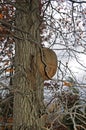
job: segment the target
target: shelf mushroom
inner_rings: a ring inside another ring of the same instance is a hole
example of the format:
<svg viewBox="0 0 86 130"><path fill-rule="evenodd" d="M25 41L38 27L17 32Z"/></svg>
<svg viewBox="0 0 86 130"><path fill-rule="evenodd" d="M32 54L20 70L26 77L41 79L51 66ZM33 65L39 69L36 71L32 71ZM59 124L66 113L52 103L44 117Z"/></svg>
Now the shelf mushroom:
<svg viewBox="0 0 86 130"><path fill-rule="evenodd" d="M42 47L40 53L38 53L37 58L37 63L38 69L41 75L44 80L48 80L52 78L55 74L57 70L57 56L55 52L51 49L43 47L43 49Z"/></svg>

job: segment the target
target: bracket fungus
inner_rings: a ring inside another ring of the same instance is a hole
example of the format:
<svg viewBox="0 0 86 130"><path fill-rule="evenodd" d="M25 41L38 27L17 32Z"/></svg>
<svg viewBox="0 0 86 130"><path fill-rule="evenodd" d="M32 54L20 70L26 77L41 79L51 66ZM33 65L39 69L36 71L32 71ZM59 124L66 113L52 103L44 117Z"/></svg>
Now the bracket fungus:
<svg viewBox="0 0 86 130"><path fill-rule="evenodd" d="M57 57L55 52L51 49L43 47L43 49L42 47L40 53L38 53L37 58L37 63L38 69L43 79L44 80L48 80L52 78L55 74L57 70Z"/></svg>

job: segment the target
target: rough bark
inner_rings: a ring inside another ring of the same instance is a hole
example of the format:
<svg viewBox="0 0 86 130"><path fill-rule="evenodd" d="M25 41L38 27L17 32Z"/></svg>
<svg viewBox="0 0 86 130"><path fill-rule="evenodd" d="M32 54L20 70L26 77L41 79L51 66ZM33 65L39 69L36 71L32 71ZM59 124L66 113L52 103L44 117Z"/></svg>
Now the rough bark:
<svg viewBox="0 0 86 130"><path fill-rule="evenodd" d="M40 38L40 34L39 27L40 23L39 8L39 0L26 0L16 0L16 25L17 29L15 35L16 39L15 48L15 66L14 87L15 92L14 97L14 109L13 115L14 113L13 119L14 117L14 123L13 130L42 130L43 124L43 120L42 122L41 117L44 111L43 98L43 83L42 78L41 78L37 68L37 61L36 57L39 50Z"/></svg>

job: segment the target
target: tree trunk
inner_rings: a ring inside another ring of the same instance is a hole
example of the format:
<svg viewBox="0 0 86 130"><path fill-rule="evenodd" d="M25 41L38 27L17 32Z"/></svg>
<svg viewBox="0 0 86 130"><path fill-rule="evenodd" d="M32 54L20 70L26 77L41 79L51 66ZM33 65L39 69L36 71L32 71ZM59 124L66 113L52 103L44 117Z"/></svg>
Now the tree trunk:
<svg viewBox="0 0 86 130"><path fill-rule="evenodd" d="M13 130L42 130L43 124L44 124L41 119L41 117L44 111L43 98L43 82L42 78L41 78L37 68L37 59L36 57L39 50L40 42L40 34L39 27L40 23L39 4L39 0L21 0L16 0L16 27L17 27L15 35L16 39L15 46L15 67L14 86L15 86L14 103L13 113L14 123Z"/></svg>

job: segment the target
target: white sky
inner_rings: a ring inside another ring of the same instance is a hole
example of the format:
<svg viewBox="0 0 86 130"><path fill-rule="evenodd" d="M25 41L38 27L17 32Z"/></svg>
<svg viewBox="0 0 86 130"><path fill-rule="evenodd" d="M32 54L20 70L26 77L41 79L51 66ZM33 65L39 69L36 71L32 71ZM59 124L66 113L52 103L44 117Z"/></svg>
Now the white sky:
<svg viewBox="0 0 86 130"><path fill-rule="evenodd" d="M86 83L86 55L80 54L79 55L79 61L83 66L83 67L75 60L74 59L69 62L69 68L73 71L76 76L76 78L80 81L84 81L82 82Z"/></svg>

